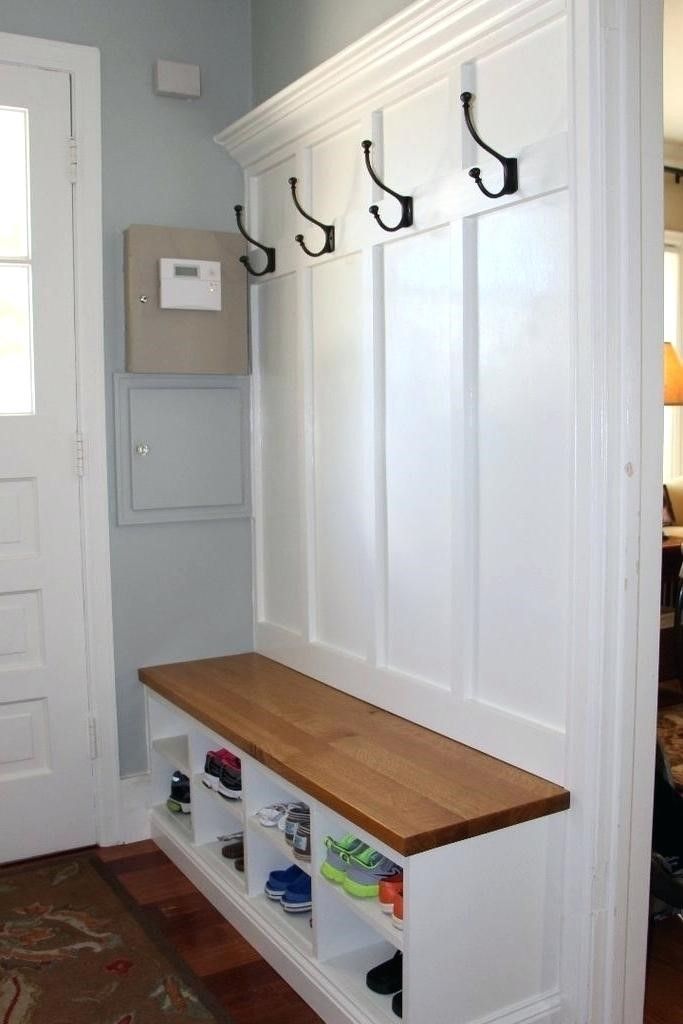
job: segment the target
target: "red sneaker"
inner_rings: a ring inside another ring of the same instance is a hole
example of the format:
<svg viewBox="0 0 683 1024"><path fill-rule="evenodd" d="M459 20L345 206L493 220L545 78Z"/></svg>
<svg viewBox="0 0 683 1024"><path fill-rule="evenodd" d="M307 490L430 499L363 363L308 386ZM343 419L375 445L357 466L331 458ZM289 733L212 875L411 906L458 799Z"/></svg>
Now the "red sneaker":
<svg viewBox="0 0 683 1024"><path fill-rule="evenodd" d="M381 910L385 913L392 914L394 907L394 900L397 893L403 887L403 874L395 878L380 880L379 885L378 898Z"/></svg>

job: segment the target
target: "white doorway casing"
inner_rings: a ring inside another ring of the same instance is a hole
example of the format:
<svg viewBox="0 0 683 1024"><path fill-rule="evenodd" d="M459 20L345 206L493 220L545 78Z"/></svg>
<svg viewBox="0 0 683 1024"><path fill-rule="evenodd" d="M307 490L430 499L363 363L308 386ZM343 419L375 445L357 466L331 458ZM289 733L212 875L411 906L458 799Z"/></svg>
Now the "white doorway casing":
<svg viewBox="0 0 683 1024"><path fill-rule="evenodd" d="M70 76L72 99L72 136L77 143L73 153L77 166L73 198L76 358L78 432L83 438L84 475L81 480L80 500L87 672L93 741L93 762L97 799L97 838L100 846L118 842L121 836L119 775L114 673L107 493L102 276L100 70L99 50L91 47L0 33L0 62L65 72ZM65 139L65 162L70 157Z"/></svg>

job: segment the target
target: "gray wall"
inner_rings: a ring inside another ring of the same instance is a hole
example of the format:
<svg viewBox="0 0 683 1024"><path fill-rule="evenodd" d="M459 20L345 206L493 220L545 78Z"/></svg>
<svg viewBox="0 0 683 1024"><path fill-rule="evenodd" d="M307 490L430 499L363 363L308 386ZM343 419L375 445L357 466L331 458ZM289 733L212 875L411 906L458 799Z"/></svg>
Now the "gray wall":
<svg viewBox="0 0 683 1024"><path fill-rule="evenodd" d="M252 0L252 51L254 102L258 104L410 4L411 0L334 0Z"/></svg>
<svg viewBox="0 0 683 1024"><path fill-rule="evenodd" d="M250 109L251 91L249 1L237 0L1 0L0 31L94 45L101 49L102 77L105 340L107 368L112 577L118 706L122 774L129 774L146 768L142 695L135 673L140 665L247 650L252 648L250 523L233 521L116 527L111 372L124 369L124 322L121 231L133 222L197 228L233 229L231 206L242 198L241 172L212 141L213 134ZM193 102L154 96L151 85L153 63L158 57L201 65L203 98Z"/></svg>

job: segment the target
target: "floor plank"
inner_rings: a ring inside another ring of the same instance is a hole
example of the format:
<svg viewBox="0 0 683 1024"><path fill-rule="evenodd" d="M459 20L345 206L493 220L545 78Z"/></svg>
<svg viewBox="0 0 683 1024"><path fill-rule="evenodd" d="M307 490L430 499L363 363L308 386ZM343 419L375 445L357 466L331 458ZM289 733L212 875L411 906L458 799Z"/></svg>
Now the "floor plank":
<svg viewBox="0 0 683 1024"><path fill-rule="evenodd" d="M652 923L650 929L645 1003L644 1024L683 1024L683 922L676 916L661 921Z"/></svg>
<svg viewBox="0 0 683 1024"><path fill-rule="evenodd" d="M317 1015L262 958L149 839L139 843L99 850L98 854L137 903L226 1010L235 1024L324 1024Z"/></svg>

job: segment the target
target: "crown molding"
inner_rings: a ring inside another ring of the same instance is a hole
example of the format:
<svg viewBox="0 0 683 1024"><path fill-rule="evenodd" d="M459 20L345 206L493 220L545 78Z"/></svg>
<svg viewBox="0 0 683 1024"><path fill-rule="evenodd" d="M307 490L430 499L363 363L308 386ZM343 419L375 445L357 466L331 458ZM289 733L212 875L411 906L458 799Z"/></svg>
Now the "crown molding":
<svg viewBox="0 0 683 1024"><path fill-rule="evenodd" d="M214 139L242 168L266 157L285 141L289 142L368 100L375 94L476 42L513 21L519 26L521 19L540 24L563 13L566 8L565 0L419 0L276 94L216 135Z"/></svg>

